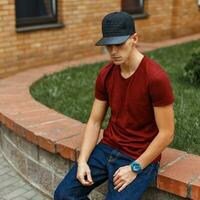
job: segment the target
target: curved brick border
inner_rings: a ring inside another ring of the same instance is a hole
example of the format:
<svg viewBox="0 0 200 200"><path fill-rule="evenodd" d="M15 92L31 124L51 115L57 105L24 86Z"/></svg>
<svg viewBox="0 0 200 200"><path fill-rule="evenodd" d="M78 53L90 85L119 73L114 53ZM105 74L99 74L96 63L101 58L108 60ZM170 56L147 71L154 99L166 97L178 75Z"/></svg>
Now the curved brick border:
<svg viewBox="0 0 200 200"><path fill-rule="evenodd" d="M45 74L49 74L63 69L67 66L72 66L84 63L99 62L97 61L105 60L106 56L100 56L95 58L72 62L65 63L58 65L54 65L37 69L32 69L7 78L0 80L0 122L19 136L40 147L51 153L58 154L64 158L75 161L78 155L81 138L85 125L78 121L70 118L58 113L54 110L50 109L36 101L32 98L29 92L29 87L32 83L40 78ZM193 199L200 199L200 157L195 155L189 154L185 152L169 148L167 148L163 153L160 170L157 181L157 188L164 191L175 194L182 197L187 197ZM157 48L155 46L151 48Z"/></svg>

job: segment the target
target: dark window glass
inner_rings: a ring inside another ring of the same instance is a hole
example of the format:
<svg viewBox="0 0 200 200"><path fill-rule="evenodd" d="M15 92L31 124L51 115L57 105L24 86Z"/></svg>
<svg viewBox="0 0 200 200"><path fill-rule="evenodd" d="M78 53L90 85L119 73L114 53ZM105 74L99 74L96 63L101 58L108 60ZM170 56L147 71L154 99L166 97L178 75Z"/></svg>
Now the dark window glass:
<svg viewBox="0 0 200 200"><path fill-rule="evenodd" d="M122 11L124 11L134 15L135 14L140 14L144 13L144 0L122 0Z"/></svg>
<svg viewBox="0 0 200 200"><path fill-rule="evenodd" d="M56 4L56 0L15 0L16 4L16 17L17 25L18 27L25 26L33 25L50 23L55 22L57 21Z"/></svg>

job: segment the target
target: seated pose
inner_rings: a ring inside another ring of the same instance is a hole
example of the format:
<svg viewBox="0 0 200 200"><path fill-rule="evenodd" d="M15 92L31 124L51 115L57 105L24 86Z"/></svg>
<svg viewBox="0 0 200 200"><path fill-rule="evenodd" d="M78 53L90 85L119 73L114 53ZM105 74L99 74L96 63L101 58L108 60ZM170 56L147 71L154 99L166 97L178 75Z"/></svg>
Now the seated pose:
<svg viewBox="0 0 200 200"><path fill-rule="evenodd" d="M174 137L174 119L173 104L174 100L173 93L168 76L159 64L137 50L138 35L135 30L134 22L131 16L124 12L113 12L108 14L103 18L102 27L103 37L95 44L98 46L105 46L112 61L102 68L97 76L95 88L95 98L89 119L84 134L78 159L55 190L54 197L55 200L88 200L88 194L95 188L107 180L108 180L108 189L105 200L140 200L146 189L157 177L162 151L171 143ZM111 110L111 114L107 128L104 130L103 137L97 145L97 143L103 119L109 106Z"/></svg>

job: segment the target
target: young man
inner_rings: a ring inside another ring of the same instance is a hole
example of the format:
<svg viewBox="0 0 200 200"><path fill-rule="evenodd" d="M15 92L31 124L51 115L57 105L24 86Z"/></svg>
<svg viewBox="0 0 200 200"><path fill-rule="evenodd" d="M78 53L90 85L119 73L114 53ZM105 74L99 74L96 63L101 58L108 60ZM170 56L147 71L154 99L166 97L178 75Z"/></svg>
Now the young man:
<svg viewBox="0 0 200 200"><path fill-rule="evenodd" d="M95 98L90 116L85 131L78 160L56 189L54 197L55 200L83 200L90 199L86 196L96 187L108 179L108 191L105 198L107 200L139 200L147 188L156 177L158 172L159 164L161 153L172 141L174 136L173 95L169 80L164 70L155 62L138 51L136 47L138 39L133 20L131 16L124 12L114 12L105 16L102 23L103 38L95 44L101 46L106 46L111 58L111 62L101 69L96 81L95 94ZM104 131L103 137L99 143L97 143L102 122L108 107L111 107L111 115L108 126Z"/></svg>

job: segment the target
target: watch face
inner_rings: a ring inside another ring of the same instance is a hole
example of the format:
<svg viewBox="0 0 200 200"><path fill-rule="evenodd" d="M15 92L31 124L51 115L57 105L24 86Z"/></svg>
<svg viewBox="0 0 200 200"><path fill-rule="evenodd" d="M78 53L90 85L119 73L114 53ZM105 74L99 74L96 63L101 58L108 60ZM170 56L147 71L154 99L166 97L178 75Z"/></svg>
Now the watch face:
<svg viewBox="0 0 200 200"><path fill-rule="evenodd" d="M134 171L140 171L140 166L136 164L133 166Z"/></svg>
<svg viewBox="0 0 200 200"><path fill-rule="evenodd" d="M136 163L132 163L131 165L132 167L132 171L133 171L138 174L142 171L140 164Z"/></svg>

